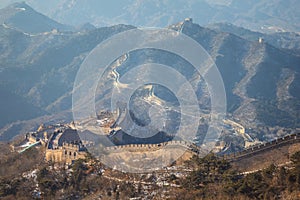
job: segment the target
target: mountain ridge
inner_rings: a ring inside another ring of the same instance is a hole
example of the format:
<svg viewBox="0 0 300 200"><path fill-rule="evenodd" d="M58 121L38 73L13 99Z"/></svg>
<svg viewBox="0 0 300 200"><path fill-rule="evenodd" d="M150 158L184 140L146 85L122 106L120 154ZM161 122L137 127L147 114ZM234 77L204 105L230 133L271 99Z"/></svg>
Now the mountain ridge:
<svg viewBox="0 0 300 200"><path fill-rule="evenodd" d="M58 21L67 24L71 24L76 27L89 22L97 26L110 26L114 24L130 24L143 27L147 26L162 27L175 23L186 17L191 17L199 24L205 26L210 23L219 22L227 22L253 30L269 33L272 32L283 32L287 31L300 33L300 25L299 27L300 16L297 9L300 5L298 0L276 0L271 2L268 0L254 1L248 2L236 0L222 1L196 0L168 0L164 1L154 0L149 1L117 0L106 2L101 2L94 0L67 1L67 0L60 1L56 0L51 1L51 6L48 2L33 0L27 0L26 2L37 10ZM3 5L7 5L11 2L15 2L17 0L6 0Z"/></svg>
<svg viewBox="0 0 300 200"><path fill-rule="evenodd" d="M0 24L3 24L9 27L12 27L17 30L27 33L31 34L35 34L45 32L49 32L54 30L55 29L63 31L69 31L73 29L71 26L64 25L59 23L36 11L24 2L17 2L19 3L14 3L5 8L1 9L0 8L1 15L0 20Z"/></svg>
<svg viewBox="0 0 300 200"><path fill-rule="evenodd" d="M228 116L238 121L251 131L252 136L261 140L267 140L275 136L288 133L299 128L299 116L295 111L300 109L300 97L298 93L300 78L298 65L300 57L282 48L274 47L266 42L252 41L231 33L211 29L203 27L190 21L184 21L169 27L181 31L201 44L214 60L223 78L228 101ZM56 32L50 32L46 34L30 35L1 25L0 30L0 79L1 77L0 88L7 88L10 96L17 95L16 99L26 102L25 104L17 102L21 108L25 107L35 113L38 107L40 114L23 118L13 115L5 110L6 119L1 119L0 139L8 139L14 137L18 132L8 124L21 120L25 121L47 114L55 121L55 116L62 112L70 112L73 81L81 64L91 50L99 43L117 33L135 28L129 25L118 25L82 31ZM14 109L14 101L2 99L2 105L10 105L8 110ZM24 126L23 122L18 122L15 126ZM281 72L286 73L284 77Z"/></svg>

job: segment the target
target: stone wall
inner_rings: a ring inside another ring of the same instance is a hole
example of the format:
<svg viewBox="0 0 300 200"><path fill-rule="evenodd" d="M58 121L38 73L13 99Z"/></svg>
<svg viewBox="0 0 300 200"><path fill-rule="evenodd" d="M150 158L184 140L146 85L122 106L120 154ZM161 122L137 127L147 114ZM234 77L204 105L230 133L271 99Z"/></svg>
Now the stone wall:
<svg viewBox="0 0 300 200"><path fill-rule="evenodd" d="M45 157L46 161L49 161L59 163L63 163L70 164L75 160L80 159L84 159L86 156L86 152L84 151L80 151L80 146L75 144L66 144L66 142L63 146L57 149L46 149L46 153Z"/></svg>
<svg viewBox="0 0 300 200"><path fill-rule="evenodd" d="M188 142L184 141L170 141L168 142L161 143L155 144L133 144L123 145L108 147L105 148L105 150L109 152L109 151L120 150L125 150L123 151L129 150L133 151L134 150L138 151L147 150L153 150L160 149L168 145L177 145L182 146L189 149L192 144Z"/></svg>
<svg viewBox="0 0 300 200"><path fill-rule="evenodd" d="M251 147L241 152L229 155L223 157L226 159L231 161L233 166L242 171L250 171L262 169L266 168L272 164L279 165L283 165L290 161L288 160L292 154L300 150L300 134L297 133L280 138L273 141Z"/></svg>

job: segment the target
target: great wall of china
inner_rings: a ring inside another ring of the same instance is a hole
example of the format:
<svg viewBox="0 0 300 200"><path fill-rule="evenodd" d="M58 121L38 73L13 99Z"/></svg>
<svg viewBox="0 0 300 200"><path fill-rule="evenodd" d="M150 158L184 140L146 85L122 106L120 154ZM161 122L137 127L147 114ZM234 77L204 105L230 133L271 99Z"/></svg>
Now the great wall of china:
<svg viewBox="0 0 300 200"><path fill-rule="evenodd" d="M257 145L252 146L240 152L235 153L223 156L228 160L237 160L241 159L245 157L252 156L255 154L278 147L286 145L290 145L292 144L299 143L300 141L300 133L296 133L294 134L288 135L284 137L273 140L272 141Z"/></svg>
<svg viewBox="0 0 300 200"><path fill-rule="evenodd" d="M242 151L227 155L224 155L224 159L229 160L232 164L234 166L238 169L242 171L247 171L264 169L272 164L280 166L287 164L290 160L290 156L296 152L300 150L300 133L296 133L294 134L288 135L284 137L276 139L272 141L250 147Z"/></svg>
<svg viewBox="0 0 300 200"><path fill-rule="evenodd" d="M127 149L130 150L134 149L139 150L148 149L146 150L153 149L153 150L157 149L170 145L183 146L181 147L188 148L195 147L196 149L196 146L189 142L185 141L180 141L182 140L176 141L177 140L173 140L171 141L162 143L152 144L133 144L121 145L109 147L104 148L108 151L115 150L123 150Z"/></svg>
<svg viewBox="0 0 300 200"><path fill-rule="evenodd" d="M264 143L258 145L254 145L247 148L242 151L222 156L226 159L232 161L242 159L264 151L273 149L282 146L287 145L296 144L300 142L300 133L294 133L296 134L291 134L284 137L280 138ZM139 149L151 149L160 148L169 145L177 145L182 146L188 148L192 148L195 150L199 150L201 149L192 143L185 141L176 140L172 140L172 141L162 143L154 144L131 144L114 146L110 147L106 147L106 150L110 150Z"/></svg>
<svg viewBox="0 0 300 200"><path fill-rule="evenodd" d="M248 171L266 168L271 164L280 165L284 165L288 162L291 155L297 151L300 151L300 133L294 133L281 138L275 139L275 140L260 144L251 146L241 151L230 154L220 155L220 156L229 161L241 171ZM81 156L80 146L73 144L69 141L70 144L52 145L57 143L61 135L63 130L72 130L76 132L72 124L61 129L61 126L53 127L61 131L47 132L46 130L42 129L35 133L36 137L32 134L27 134L26 139L31 145L19 150L20 153L35 145L39 140L39 143L46 147L46 160L70 162L83 156L84 152L83 151ZM105 151L115 153L125 151L137 152L154 151L170 147L173 148L182 148L190 152L189 155L199 155L203 156L207 154L204 150L192 143L187 141L177 140L172 140L167 142L152 144L134 144L118 145L104 148ZM87 147L90 146L88 142L82 140L82 145ZM51 149L49 145L51 140L53 144L52 143ZM186 156L185 159L189 159Z"/></svg>
<svg viewBox="0 0 300 200"><path fill-rule="evenodd" d="M273 164L278 165L284 165L289 162L289 157L294 153L300 150L300 133L296 133L261 144L252 146L240 152L236 152L231 154L223 155L222 157L227 160L231 162L233 166L242 171L247 171L263 169ZM132 144L109 147L106 147L107 151L133 151L154 150L162 148L168 145L180 146L195 153L195 154L199 154L201 149L195 145L191 143L184 141L172 141L163 143L155 144Z"/></svg>

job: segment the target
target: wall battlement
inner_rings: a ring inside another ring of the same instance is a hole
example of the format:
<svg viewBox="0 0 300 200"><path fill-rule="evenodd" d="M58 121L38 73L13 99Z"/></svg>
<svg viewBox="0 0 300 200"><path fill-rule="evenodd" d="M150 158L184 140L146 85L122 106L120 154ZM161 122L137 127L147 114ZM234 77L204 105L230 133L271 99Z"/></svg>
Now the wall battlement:
<svg viewBox="0 0 300 200"><path fill-rule="evenodd" d="M171 145L178 145L186 148L190 148L193 144L189 142L185 141L171 141L167 142L154 144L131 144L123 145L108 147L105 148L106 151L121 150L148 150L153 149L151 150L159 149L166 146Z"/></svg>
<svg viewBox="0 0 300 200"><path fill-rule="evenodd" d="M250 147L240 152L235 153L227 155L223 155L225 159L234 161L237 160L253 156L253 155L258 154L262 152L274 149L282 146L294 144L300 142L300 133L294 133L296 134L291 134L284 137L273 140L272 141Z"/></svg>

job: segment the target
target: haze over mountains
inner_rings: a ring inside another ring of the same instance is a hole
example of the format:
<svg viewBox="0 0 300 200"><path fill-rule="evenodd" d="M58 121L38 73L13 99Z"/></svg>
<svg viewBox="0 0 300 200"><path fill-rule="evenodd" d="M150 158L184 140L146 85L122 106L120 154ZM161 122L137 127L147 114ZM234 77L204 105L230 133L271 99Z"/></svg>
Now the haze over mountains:
<svg viewBox="0 0 300 200"><path fill-rule="evenodd" d="M92 49L103 40L117 33L135 28L131 25L117 25L100 28L85 26L78 30L70 26L59 23L37 12L24 3L18 3L5 8L0 11L0 81L1 102L0 107L0 140L7 140L18 134L20 130L43 122L54 122L71 118L70 112L73 83L78 69L85 58ZM251 31L227 24L216 24L205 28L189 21L178 23L188 16L185 11L177 15L179 19L168 20L161 24L160 15L158 17L161 26L170 25L171 20L177 20L171 28L178 30L182 28L182 32L197 41L205 48L215 61L221 73L225 85L229 115L239 120L241 124L253 130L252 134L263 141L281 134L286 134L300 127L300 118L299 114L300 106L300 70L299 66L300 62L299 37L298 33L277 33L268 35ZM131 4L126 1L119 7L129 6L137 16L131 19L142 20L133 24L142 24L149 20L139 15L152 16L148 18L155 19L152 14L146 15L148 8L147 4ZM290 16L289 23L282 22L279 14L276 20L291 30L299 31L299 24L295 20L300 16L294 15ZM66 23L68 13L77 12L79 1L73 1L74 5L63 13L57 11L56 19L66 19L59 21ZM82 23L88 21L83 12L80 20L74 18L74 22ZM197 1L188 1L189 8L199 11L194 5ZM204 10L213 7L225 10L224 6L203 4L208 6ZM255 1L257 6L262 5L264 1ZM291 0L284 3L287 4L300 2ZM259 37L265 38L265 42L258 42ZM97 11L90 11L87 7L91 17ZM118 19L126 19L126 12L123 16ZM58 1L53 1L54 9ZM238 6L246 6L233 1ZM203 10L200 18L206 14ZM267 21L275 19L271 16ZM167 14L168 10L160 11ZM272 5L268 11L272 12ZM167 1L161 1L167 5ZM197 16L195 21L199 22ZM100 18L95 16L95 20ZM260 23L265 23L264 19ZM64 18L60 15L65 14ZM279 9L281 5L279 0Z"/></svg>
<svg viewBox="0 0 300 200"><path fill-rule="evenodd" d="M203 26L210 23L221 22L227 22L253 30L257 30L266 32L287 31L300 32L300 27L299 23L300 19L300 12L299 14L300 2L297 0L253 0L249 1L233 0L136 0L115 0L109 1L87 0L54 0L50 1L26 0L28 4L38 11L61 23L68 24L75 26L79 26L86 23L91 23L97 26L108 26L122 23L137 26L145 26L164 27L178 22L187 17L193 18L195 22ZM19 0L1 0L0 8L4 7Z"/></svg>

